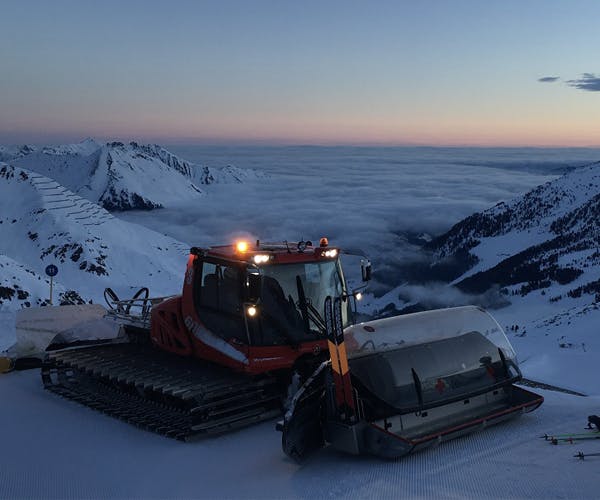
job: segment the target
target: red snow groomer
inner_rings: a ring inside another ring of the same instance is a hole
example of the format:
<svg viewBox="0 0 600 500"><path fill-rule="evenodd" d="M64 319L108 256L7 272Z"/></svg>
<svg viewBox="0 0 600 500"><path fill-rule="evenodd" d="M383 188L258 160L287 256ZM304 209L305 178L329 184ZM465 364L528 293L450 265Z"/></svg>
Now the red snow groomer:
<svg viewBox="0 0 600 500"><path fill-rule="evenodd" d="M41 373L47 389L147 429L184 440L203 435L227 431L279 415L291 384L296 387L328 357L326 331L322 313L326 296L345 297L342 315L343 326L351 325L353 295L347 289L337 247L330 246L324 237L318 246L309 242L287 243L238 242L233 245L191 249L181 295L160 301L143 297L121 302L111 290L107 291L110 315L122 323L122 337L116 341L49 352L44 362ZM363 271L366 280L370 275L370 263L364 260ZM142 313L132 314L136 307Z"/></svg>
<svg viewBox="0 0 600 500"><path fill-rule="evenodd" d="M324 237L317 246L309 243L250 243L191 249L181 295L165 299L149 299L145 288L136 299L121 301L108 290L109 316L122 324L119 338L89 345L68 345L46 353L41 372L45 387L58 394L157 433L184 440L224 432L280 415L284 407L290 404L281 426L284 452L298 460L327 443L351 453L369 453L385 457L397 457L435 443L535 409L544 399L513 384L521 378L514 352L500 326L482 309L471 307L438 310L354 324L352 305L358 294L348 290L340 259L340 248L330 246ZM363 282L370 280L370 263L366 259L361 262Z"/></svg>

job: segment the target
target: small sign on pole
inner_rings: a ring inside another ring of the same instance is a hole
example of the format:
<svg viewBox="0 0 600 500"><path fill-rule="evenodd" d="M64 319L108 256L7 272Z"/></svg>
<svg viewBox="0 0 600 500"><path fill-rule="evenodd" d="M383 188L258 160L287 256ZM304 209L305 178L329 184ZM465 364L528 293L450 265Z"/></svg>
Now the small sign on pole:
<svg viewBox="0 0 600 500"><path fill-rule="evenodd" d="M58 269L56 265L50 264L45 268L45 272L50 278L50 305L53 305L53 279L58 273Z"/></svg>

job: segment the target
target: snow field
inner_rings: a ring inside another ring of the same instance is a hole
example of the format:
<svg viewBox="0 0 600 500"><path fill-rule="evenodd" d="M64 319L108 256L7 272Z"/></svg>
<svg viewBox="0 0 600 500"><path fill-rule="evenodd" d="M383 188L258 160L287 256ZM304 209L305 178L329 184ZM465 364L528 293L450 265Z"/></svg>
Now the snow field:
<svg viewBox="0 0 600 500"><path fill-rule="evenodd" d="M181 443L146 432L44 391L36 371L13 373L0 377L0 399L9 402L0 414L0 429L4 429L1 441L9 452L0 459L0 498L363 498L596 498L600 480L597 468L600 461L590 458L582 462L572 457L577 451L600 451L600 440L573 445L554 446L537 437L547 433L582 432L588 415L600 408L600 397L584 398L540 390L546 398L544 405L535 412L475 434L454 440L401 460L388 462L372 457L352 457L328 448L322 450L301 466L283 455L280 446L280 434L274 430L275 420L226 435L191 443Z"/></svg>

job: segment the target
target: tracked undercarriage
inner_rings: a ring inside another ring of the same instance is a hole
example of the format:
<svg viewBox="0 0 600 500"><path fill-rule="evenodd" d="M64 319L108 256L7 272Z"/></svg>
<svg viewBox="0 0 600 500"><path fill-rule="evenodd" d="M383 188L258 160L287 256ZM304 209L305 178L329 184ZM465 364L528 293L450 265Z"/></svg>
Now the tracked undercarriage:
<svg viewBox="0 0 600 500"><path fill-rule="evenodd" d="M186 441L208 435L226 432L276 416L281 412L281 388L276 378L271 376L250 377L237 374L212 363L185 359L140 344L117 343L100 346L84 347L50 352L42 365L42 377L45 388L61 396L148 430L170 437Z"/></svg>

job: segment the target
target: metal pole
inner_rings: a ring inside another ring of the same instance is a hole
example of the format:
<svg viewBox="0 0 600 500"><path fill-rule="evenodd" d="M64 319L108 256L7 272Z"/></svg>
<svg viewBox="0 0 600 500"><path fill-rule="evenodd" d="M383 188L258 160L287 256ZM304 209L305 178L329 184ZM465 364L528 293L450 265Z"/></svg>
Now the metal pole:
<svg viewBox="0 0 600 500"><path fill-rule="evenodd" d="M51 275L50 280L50 304L52 307L53 303L53 278Z"/></svg>

